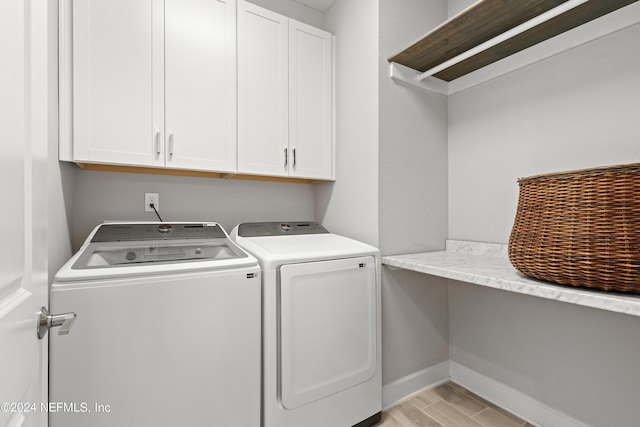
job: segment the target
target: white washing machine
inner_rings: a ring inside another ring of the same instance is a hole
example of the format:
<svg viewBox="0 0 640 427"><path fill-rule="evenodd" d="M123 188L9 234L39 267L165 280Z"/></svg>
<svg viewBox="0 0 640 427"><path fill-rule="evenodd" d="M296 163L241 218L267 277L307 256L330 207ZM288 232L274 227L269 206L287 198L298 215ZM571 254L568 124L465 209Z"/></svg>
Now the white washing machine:
<svg viewBox="0 0 640 427"><path fill-rule="evenodd" d="M54 403L50 416L50 427L201 426L255 427L260 425L261 303L260 269L256 259L237 247L217 223L111 223L98 226L75 255L58 271L51 289L50 304L51 312L76 312L77 318L65 336L52 329L50 335L50 402Z"/></svg>
<svg viewBox="0 0 640 427"><path fill-rule="evenodd" d="M243 223L232 229L231 238L257 258L263 270L263 427L363 427L375 425L381 418L381 385L380 254L378 249L360 242L331 233L318 223L301 222L271 223Z"/></svg>

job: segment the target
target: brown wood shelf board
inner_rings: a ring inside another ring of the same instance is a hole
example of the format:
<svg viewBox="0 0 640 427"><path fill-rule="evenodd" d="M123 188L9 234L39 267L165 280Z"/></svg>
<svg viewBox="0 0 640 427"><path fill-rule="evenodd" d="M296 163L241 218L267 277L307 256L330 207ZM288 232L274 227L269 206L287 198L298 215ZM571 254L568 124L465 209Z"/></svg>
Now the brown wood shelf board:
<svg viewBox="0 0 640 427"><path fill-rule="evenodd" d="M533 18L567 1L568 0L481 0L453 18L433 30L421 39L398 54L390 58L389 61L399 63L413 69L423 72L440 64Z"/></svg>
<svg viewBox="0 0 640 427"><path fill-rule="evenodd" d="M538 1L526 0L481 0L432 31L402 52L388 59L391 62L395 62L421 72L426 71L531 19L566 2L568 0L542 0ZM454 80L462 76L534 45L604 15L630 4L639 0L591 0L563 14L490 48L436 74L435 77L448 81Z"/></svg>
<svg viewBox="0 0 640 427"><path fill-rule="evenodd" d="M446 69L434 75L436 77L446 81L451 81L499 60L551 38L637 1L639 0L592 0L569 11L499 44L460 63Z"/></svg>

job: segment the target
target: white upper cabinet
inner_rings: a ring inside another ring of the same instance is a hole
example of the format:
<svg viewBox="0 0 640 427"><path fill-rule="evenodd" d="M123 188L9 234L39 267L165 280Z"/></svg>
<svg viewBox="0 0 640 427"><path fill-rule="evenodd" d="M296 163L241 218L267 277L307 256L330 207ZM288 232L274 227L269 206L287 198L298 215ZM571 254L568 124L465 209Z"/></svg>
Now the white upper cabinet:
<svg viewBox="0 0 640 427"><path fill-rule="evenodd" d="M243 173L284 176L288 175L288 70L288 18L241 0L238 6L238 172Z"/></svg>
<svg viewBox="0 0 640 427"><path fill-rule="evenodd" d="M166 166L173 168L224 171L236 171L236 19L235 0L165 0L165 116Z"/></svg>
<svg viewBox="0 0 640 427"><path fill-rule="evenodd" d="M238 173L328 180L333 179L333 121L332 112L333 92L332 37L329 33L293 20L244 1L240 0L238 14Z"/></svg>
<svg viewBox="0 0 640 427"><path fill-rule="evenodd" d="M141 166L158 166L174 168L235 172L236 163L236 131L235 0L73 0L73 161Z"/></svg>
<svg viewBox="0 0 640 427"><path fill-rule="evenodd" d="M333 36L329 33L241 0L189 0L60 0L60 159L89 165L95 164L218 172L225 176L238 174L311 180L334 180L333 93Z"/></svg>
<svg viewBox="0 0 640 427"><path fill-rule="evenodd" d="M333 136L332 127L332 38L329 33L290 19L289 24L289 120L290 176L325 179L331 179L333 154L332 145Z"/></svg>
<svg viewBox="0 0 640 427"><path fill-rule="evenodd" d="M163 126L162 122L156 125L156 115L162 117L162 94L154 94L154 47L161 51L162 37L158 34L157 21L151 18L161 3L148 0L75 0L73 4L73 160L150 166L155 163L152 146L154 126Z"/></svg>

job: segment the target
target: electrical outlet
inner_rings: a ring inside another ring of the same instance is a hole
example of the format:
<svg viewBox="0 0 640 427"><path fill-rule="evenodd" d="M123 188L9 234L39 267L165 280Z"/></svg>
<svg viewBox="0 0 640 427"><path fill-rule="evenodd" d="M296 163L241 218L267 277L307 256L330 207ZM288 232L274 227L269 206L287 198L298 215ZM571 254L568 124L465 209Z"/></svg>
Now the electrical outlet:
<svg viewBox="0 0 640 427"><path fill-rule="evenodd" d="M154 210L151 206L152 203L157 211L159 211L160 210L159 205L159 193L145 193L145 211L148 212L154 212Z"/></svg>

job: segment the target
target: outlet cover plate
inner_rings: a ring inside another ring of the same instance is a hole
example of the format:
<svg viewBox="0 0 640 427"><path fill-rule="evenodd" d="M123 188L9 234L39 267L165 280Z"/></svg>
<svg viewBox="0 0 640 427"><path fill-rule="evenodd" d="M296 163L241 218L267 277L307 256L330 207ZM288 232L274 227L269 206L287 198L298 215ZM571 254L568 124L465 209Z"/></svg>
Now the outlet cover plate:
<svg viewBox="0 0 640 427"><path fill-rule="evenodd" d="M151 208L150 204L154 204L156 210L158 211L160 210L159 203L159 193L145 193L145 212L154 212L154 208Z"/></svg>

